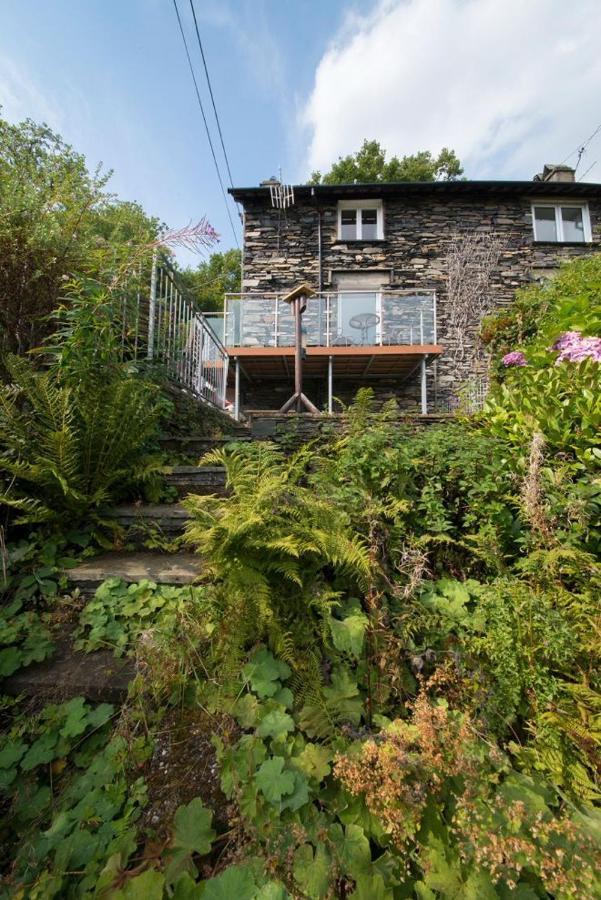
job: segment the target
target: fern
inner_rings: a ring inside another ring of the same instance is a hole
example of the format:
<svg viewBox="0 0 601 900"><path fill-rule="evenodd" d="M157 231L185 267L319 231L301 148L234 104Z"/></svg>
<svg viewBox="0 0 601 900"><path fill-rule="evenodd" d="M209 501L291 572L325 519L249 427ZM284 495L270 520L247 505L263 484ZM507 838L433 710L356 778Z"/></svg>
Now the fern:
<svg viewBox="0 0 601 900"><path fill-rule="evenodd" d="M363 541L351 532L346 516L339 508L320 497L304 483L311 454L304 448L288 459L274 444L262 443L212 451L203 458L205 463L222 465L226 470L227 497L191 496L184 503L193 516L187 530L187 540L197 546L210 572L220 580L222 601L228 612L225 617L236 621L241 647L247 638L265 641L296 669L303 668L307 645L323 646L326 639L323 623L336 599L323 578L326 569L356 588L366 583L370 569L369 555ZM247 628L252 623L252 638ZM231 628L228 624L228 641L231 636Z"/></svg>
<svg viewBox="0 0 601 900"><path fill-rule="evenodd" d="M0 496L0 502L19 511L18 523L60 520L74 522L110 503L126 480L131 480L138 464L145 479L149 478L151 469L144 451L145 444L157 429L159 414L156 389L142 379L117 372L108 373L103 383L95 377L90 383L73 387L62 382L57 370L38 371L29 360L10 357L4 361L13 384L0 386L0 472L5 474L5 487Z"/></svg>

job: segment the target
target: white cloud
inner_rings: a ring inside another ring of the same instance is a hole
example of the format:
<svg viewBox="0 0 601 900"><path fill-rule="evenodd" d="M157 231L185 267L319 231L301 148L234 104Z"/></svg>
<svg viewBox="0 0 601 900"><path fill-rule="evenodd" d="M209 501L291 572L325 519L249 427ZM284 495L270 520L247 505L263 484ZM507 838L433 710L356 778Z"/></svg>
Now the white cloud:
<svg viewBox="0 0 601 900"><path fill-rule="evenodd" d="M598 51L598 37L601 32L601 2L594 0L567 3L563 0L383 0L369 16L347 20L317 66L314 86L302 112L302 122L311 132L306 169L327 168L338 156L357 150L365 137L378 139L390 153L402 154L424 149L454 148L464 162L468 178L529 178L547 162L560 162L601 123L601 57ZM597 136L580 164L579 174L598 158L600 161L586 180L601 180L601 135Z"/></svg>
<svg viewBox="0 0 601 900"><path fill-rule="evenodd" d="M37 89L31 75L20 68L15 61L0 54L0 103L2 117L14 122L27 118L31 118L39 122L45 122L59 129L64 123L59 107L44 93Z"/></svg>

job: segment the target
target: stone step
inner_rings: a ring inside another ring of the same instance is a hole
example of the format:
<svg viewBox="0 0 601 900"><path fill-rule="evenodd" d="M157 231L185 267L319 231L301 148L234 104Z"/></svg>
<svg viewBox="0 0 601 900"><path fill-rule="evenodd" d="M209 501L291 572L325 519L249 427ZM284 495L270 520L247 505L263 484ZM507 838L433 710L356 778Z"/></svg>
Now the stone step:
<svg viewBox="0 0 601 900"><path fill-rule="evenodd" d="M186 465L184 466L174 466L171 472L164 476L165 483L177 489L178 496L183 497L190 493L201 494L225 494L225 469L220 466L200 466Z"/></svg>
<svg viewBox="0 0 601 900"><path fill-rule="evenodd" d="M182 533L190 517L188 512L178 504L125 504L113 508L109 514L122 528L143 532L156 527L167 536L175 536Z"/></svg>
<svg viewBox="0 0 601 900"><path fill-rule="evenodd" d="M57 642L54 654L49 659L31 665L3 680L2 690L13 696L23 695L48 702L63 702L77 696L83 696L90 701L120 704L126 699L128 686L136 674L135 660L131 658L116 658L109 649L87 653L74 650L70 635Z"/></svg>
<svg viewBox="0 0 601 900"><path fill-rule="evenodd" d="M145 579L160 584L183 585L192 583L201 572L201 563L198 556L192 553L161 554L147 551L128 553L108 552L89 559L77 566L64 572L72 585L80 590L82 595L91 596L102 582L111 577L119 578L128 583L135 583Z"/></svg>
<svg viewBox="0 0 601 900"><path fill-rule="evenodd" d="M188 435L184 436L174 435L163 435L160 439L160 443L163 449L198 459L211 449L221 448L233 442L247 442L253 439L249 429L245 429L238 434L231 434L220 437L208 437L201 435Z"/></svg>

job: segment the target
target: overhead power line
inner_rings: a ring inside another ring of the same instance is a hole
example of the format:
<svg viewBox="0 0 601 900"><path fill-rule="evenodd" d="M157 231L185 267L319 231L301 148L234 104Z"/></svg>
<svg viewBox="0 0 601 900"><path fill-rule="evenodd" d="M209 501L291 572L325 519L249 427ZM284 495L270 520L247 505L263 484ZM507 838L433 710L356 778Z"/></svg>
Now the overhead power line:
<svg viewBox="0 0 601 900"><path fill-rule="evenodd" d="M564 165L573 155L578 154L578 159L575 167L575 171L579 165L586 148L601 130L601 124L600 122L593 132L582 144L577 146L562 162L560 165Z"/></svg>
<svg viewBox="0 0 601 900"><path fill-rule="evenodd" d="M189 0L193 18L195 29L197 39L201 55L207 83L219 135L221 145L228 173L230 186L234 186L228 157L225 146L223 135L215 101L210 78L198 25L193 0Z"/></svg>
<svg viewBox="0 0 601 900"><path fill-rule="evenodd" d="M194 69L190 55L186 38L177 4L177 0L173 0L173 3L187 59L204 125L212 156L230 224L236 245L239 250L239 243L231 214L224 185L204 109Z"/></svg>

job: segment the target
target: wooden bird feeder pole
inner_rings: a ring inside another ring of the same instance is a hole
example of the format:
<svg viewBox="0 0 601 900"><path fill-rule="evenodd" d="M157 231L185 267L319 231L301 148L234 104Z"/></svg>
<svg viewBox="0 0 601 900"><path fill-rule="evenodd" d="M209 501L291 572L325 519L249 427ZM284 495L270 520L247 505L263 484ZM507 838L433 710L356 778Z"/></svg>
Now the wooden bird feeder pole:
<svg viewBox="0 0 601 900"><path fill-rule="evenodd" d="M279 412L287 412L294 407L297 412L301 412L303 408L316 415L319 411L303 392L303 357L302 334L302 315L306 308L306 299L316 294L308 284L302 284L281 299L290 304L294 311L295 325L295 392L282 407Z"/></svg>

